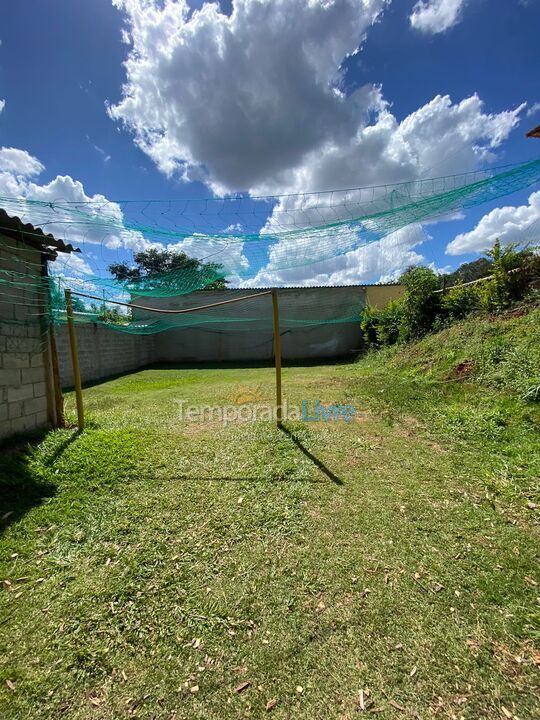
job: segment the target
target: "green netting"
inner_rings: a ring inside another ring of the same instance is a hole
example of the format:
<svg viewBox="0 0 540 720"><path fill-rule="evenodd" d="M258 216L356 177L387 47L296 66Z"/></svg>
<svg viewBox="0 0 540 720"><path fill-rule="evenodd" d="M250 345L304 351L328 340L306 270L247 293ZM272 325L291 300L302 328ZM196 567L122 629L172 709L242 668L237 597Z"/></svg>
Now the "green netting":
<svg viewBox="0 0 540 720"><path fill-rule="evenodd" d="M332 268L340 259L353 257L361 264L362 256L352 255L366 246L420 230L424 224L450 218L455 214L531 186L540 179L540 160L500 169L374 187L270 197L233 196L172 201L141 201L43 202L26 198L0 197L0 205L9 215L17 216L81 249L80 253L59 256L50 268L51 278L37 278L36 260L21 257L18 249L3 241L3 251L11 257L7 268L0 269L0 301L35 305L36 315L48 307L47 321L55 323L65 322L65 287L94 297L76 299L77 322L102 322L121 332L145 334L194 325L213 327L224 332L232 324L251 329L269 321L268 300L249 298L223 308L175 316L141 312L114 305L113 301L136 302L153 297L162 308L168 307L173 298L204 289L224 279L230 288L244 288L239 294L245 296L247 288L293 285L300 269L310 265L310 277L331 277ZM348 322L357 318L360 310L357 296L329 308L291 307L281 320L289 328L323 322ZM138 252L152 250L173 250L178 261L165 272L153 272L136 276L130 269ZM120 264L130 270L125 277L115 278L108 268ZM200 293L193 297L192 306L204 304ZM401 251L397 241L392 250L397 256Z"/></svg>

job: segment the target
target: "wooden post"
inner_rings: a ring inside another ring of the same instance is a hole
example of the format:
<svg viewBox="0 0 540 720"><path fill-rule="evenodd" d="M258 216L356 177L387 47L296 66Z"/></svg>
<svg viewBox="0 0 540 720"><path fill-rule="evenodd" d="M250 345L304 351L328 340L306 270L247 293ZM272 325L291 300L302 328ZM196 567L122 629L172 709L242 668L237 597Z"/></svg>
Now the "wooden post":
<svg viewBox="0 0 540 720"><path fill-rule="evenodd" d="M280 427L282 423L282 401L281 378L281 346L280 335L279 312L277 290L274 288L272 292L273 318L274 338L274 349L276 380L276 418L278 427Z"/></svg>
<svg viewBox="0 0 540 720"><path fill-rule="evenodd" d="M44 338L44 362L46 370L48 409L49 420L54 428L65 427L63 408L63 399L59 371L57 350L51 314L51 303L49 287L50 278L48 274L47 256L42 255L42 262L41 275L43 279L43 292L45 296L42 320L42 334Z"/></svg>
<svg viewBox="0 0 540 720"><path fill-rule="evenodd" d="M59 364L56 340L53 326L49 326L49 336L51 355L51 361L53 376L55 393L56 415L58 427L65 427L64 406L64 400L62 392L61 382L59 368Z"/></svg>
<svg viewBox="0 0 540 720"><path fill-rule="evenodd" d="M67 320L71 354L76 398L78 425L79 430L84 430L84 414L82 392L81 380L76 338L73 314L73 310L71 290L66 289L65 293L67 316Z"/></svg>

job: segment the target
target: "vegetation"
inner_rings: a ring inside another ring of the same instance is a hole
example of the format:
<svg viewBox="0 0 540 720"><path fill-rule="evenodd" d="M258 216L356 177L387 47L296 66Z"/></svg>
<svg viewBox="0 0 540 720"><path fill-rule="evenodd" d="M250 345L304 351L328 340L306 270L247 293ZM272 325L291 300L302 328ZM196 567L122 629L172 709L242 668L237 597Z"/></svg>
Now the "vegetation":
<svg viewBox="0 0 540 720"><path fill-rule="evenodd" d="M537 708L538 637L537 488L540 466L537 448L540 406L528 392L540 384L540 308L462 321L409 345L394 345L351 364L284 368L283 385L289 405L309 401L353 403L359 412L356 422L288 423L284 432L267 422L199 423L178 419L178 400L199 404L234 404L241 394L273 401L273 369L149 369L84 390L90 425L82 435L67 429L0 455L2 524L0 539L2 650L0 654L0 716L5 720L24 718L205 718L343 718L504 720L532 718ZM74 416L73 397L69 395L68 415Z"/></svg>
<svg viewBox="0 0 540 720"><path fill-rule="evenodd" d="M485 259L465 264L450 276L444 276L444 282L432 269L421 266L409 268L399 279L405 290L402 300L392 302L383 309L368 307L364 309L361 319L361 326L367 347L375 348L418 339L430 332L438 330L475 312L501 313L531 293L533 286L540 281L540 254L529 248L518 250L514 243L503 248L497 240ZM476 275L487 269L489 280L476 283ZM449 289L449 277L457 280L457 284Z"/></svg>
<svg viewBox="0 0 540 720"><path fill-rule="evenodd" d="M113 263L108 268L118 281L135 281L154 276L158 276L181 271L189 271L194 278L193 285L197 286L197 277L201 278L201 288L211 290L224 289L228 283L223 277L219 277L223 267L217 263L205 262L189 256L185 252L169 251L161 251L152 247L152 249L136 253L134 257L135 265L133 268L126 263Z"/></svg>

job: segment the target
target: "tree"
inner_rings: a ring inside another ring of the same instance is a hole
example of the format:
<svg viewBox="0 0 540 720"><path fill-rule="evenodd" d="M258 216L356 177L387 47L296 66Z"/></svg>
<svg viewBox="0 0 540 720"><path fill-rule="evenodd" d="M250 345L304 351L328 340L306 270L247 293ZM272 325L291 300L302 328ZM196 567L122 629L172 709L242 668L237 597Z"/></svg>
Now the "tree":
<svg viewBox="0 0 540 720"><path fill-rule="evenodd" d="M441 276L445 287L450 287L457 284L470 282L488 276L491 272L493 264L488 258L479 258L471 262L464 263L457 268L454 272Z"/></svg>
<svg viewBox="0 0 540 720"><path fill-rule="evenodd" d="M156 278L176 272L185 272L184 278L187 278L193 289L205 289L212 290L225 288L228 282L219 276L223 270L222 266L217 263L205 263L182 252L153 249L136 253L134 257L135 265L130 267L127 263L112 263L107 269L120 281L134 282L144 279Z"/></svg>

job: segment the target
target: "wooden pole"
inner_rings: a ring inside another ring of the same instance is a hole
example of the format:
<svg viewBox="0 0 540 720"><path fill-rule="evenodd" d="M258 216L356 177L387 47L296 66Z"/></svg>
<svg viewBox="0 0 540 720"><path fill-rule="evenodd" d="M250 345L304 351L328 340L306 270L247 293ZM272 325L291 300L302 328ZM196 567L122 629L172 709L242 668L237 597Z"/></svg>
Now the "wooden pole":
<svg viewBox="0 0 540 720"><path fill-rule="evenodd" d="M75 329L73 314L73 310L71 290L66 289L65 294L67 314L67 320L71 354L76 398L78 425L79 430L84 430L84 414L82 392L81 380Z"/></svg>
<svg viewBox="0 0 540 720"><path fill-rule="evenodd" d="M51 353L51 361L55 392L56 415L58 427L65 427L64 405L59 368L59 364L56 340L53 326L49 326L49 337Z"/></svg>
<svg viewBox="0 0 540 720"><path fill-rule="evenodd" d="M48 274L47 257L42 254L42 264L41 275L43 279L44 289L44 293L46 297L42 319L43 324L44 350L44 360L46 368L46 374L48 405L48 413L52 426L56 428L65 426L63 407L63 398L62 394L59 370L58 357L53 325L50 318L47 318L51 310L50 306L51 304L49 288L50 277Z"/></svg>
<svg viewBox="0 0 540 720"><path fill-rule="evenodd" d="M280 427L282 423L282 399L281 376L281 345L280 336L279 309L277 291L274 287L272 291L273 319L274 337L274 349L276 380L276 418L278 427Z"/></svg>

